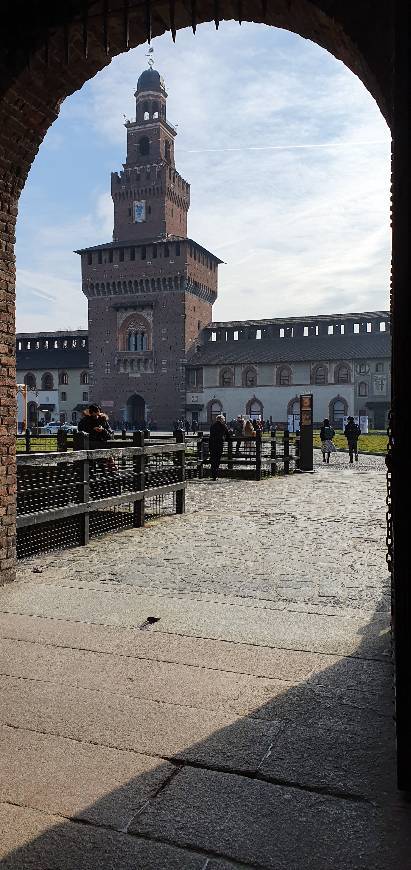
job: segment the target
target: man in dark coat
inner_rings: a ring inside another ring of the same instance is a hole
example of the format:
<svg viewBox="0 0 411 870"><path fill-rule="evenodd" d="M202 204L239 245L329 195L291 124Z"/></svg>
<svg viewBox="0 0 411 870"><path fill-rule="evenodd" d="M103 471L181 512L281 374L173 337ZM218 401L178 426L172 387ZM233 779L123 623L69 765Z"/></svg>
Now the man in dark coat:
<svg viewBox="0 0 411 870"><path fill-rule="evenodd" d="M359 426L355 423L354 419L351 415L348 419L347 424L344 430L344 434L347 439L349 454L350 460L349 458L350 463L353 463L353 456L355 453L355 461L358 461L358 445L357 447L358 438L361 434L361 430Z"/></svg>
<svg viewBox="0 0 411 870"><path fill-rule="evenodd" d="M104 447L104 443L108 440L112 433L108 420L107 415L103 413L97 405L91 404L84 412L84 414L78 425L78 431L83 432L89 435L92 447Z"/></svg>
<svg viewBox="0 0 411 870"><path fill-rule="evenodd" d="M223 415L218 415L214 423L210 426L209 445L211 468L211 475L213 480L217 479L218 472L224 445L224 441L228 439L229 435L229 431Z"/></svg>

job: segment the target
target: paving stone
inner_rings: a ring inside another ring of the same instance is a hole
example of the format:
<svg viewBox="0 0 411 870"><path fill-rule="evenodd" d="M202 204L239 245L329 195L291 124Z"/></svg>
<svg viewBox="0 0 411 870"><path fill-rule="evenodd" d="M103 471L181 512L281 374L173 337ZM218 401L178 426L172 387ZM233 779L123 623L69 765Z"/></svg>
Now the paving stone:
<svg viewBox="0 0 411 870"><path fill-rule="evenodd" d="M0 730L0 800L39 809L64 816L82 818L99 825L108 826L121 830L125 829L140 807L161 787L176 769L168 762L135 753L82 743L68 739L2 726Z"/></svg>
<svg viewBox="0 0 411 870"><path fill-rule="evenodd" d="M2 704L0 711L1 723L90 742L162 757L184 759L210 766L255 771L282 727L279 721L262 722L250 717L239 717L235 712L213 713L191 708L132 698L125 696L20 679L2 677L0 681Z"/></svg>
<svg viewBox="0 0 411 870"><path fill-rule="evenodd" d="M310 679L310 685L340 686L342 682L347 691L359 689L381 694L381 686L387 687L392 684L392 662L367 660L287 649L282 649L235 643L210 639L146 631L72 622L25 615L0 613L0 637L40 644L101 652L197 666L295 682Z"/></svg>
<svg viewBox="0 0 411 870"><path fill-rule="evenodd" d="M335 792L363 796L381 801L396 794L395 767L395 731L392 719L358 717L351 720L321 717L314 712L312 717L295 718L279 735L272 749L262 762L260 769L261 774L286 782L317 789L323 788Z"/></svg>
<svg viewBox="0 0 411 870"><path fill-rule="evenodd" d="M401 808L384 820L378 810L371 804L312 793L294 788L288 788L239 776L201 770L183 769L171 782L136 818L130 828L144 836L161 836L167 841L187 847L196 844L196 848L211 849L230 859L273 870L371 870L406 870L411 852L410 808ZM389 825L392 833L391 841L388 835ZM398 836L402 836L402 845L398 844Z"/></svg>
<svg viewBox="0 0 411 870"><path fill-rule="evenodd" d="M105 829L61 820L58 816L48 815L32 809L0 804L0 870L164 870L204 870L205 856L191 853L165 844L152 842Z"/></svg>
<svg viewBox="0 0 411 870"><path fill-rule="evenodd" d="M219 639L317 652L382 658L390 653L389 625L385 616L369 620L369 615L348 618L342 613L335 616L321 616L311 612L309 620L305 612L278 612L261 608L225 607L207 602L198 602L162 596L144 595L134 592L106 592L102 594L96 590L83 589L75 596L70 588L43 585L27 588L22 584L9 584L3 597L2 610L6 611L124 627L140 626L150 614L161 618L161 627L156 623L152 629L174 633Z"/></svg>

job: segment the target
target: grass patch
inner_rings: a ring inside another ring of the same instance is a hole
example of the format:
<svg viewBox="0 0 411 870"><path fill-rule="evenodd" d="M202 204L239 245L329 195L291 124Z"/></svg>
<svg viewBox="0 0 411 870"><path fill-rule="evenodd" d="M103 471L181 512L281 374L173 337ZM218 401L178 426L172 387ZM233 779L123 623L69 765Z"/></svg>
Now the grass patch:
<svg viewBox="0 0 411 870"><path fill-rule="evenodd" d="M367 435L361 435L358 440L358 452L361 453L382 454L386 454L387 450L387 435L373 434L372 432ZM343 448L347 449L347 440L343 434L339 432L337 432L333 440L336 448ZM319 431L314 433L314 447L320 447L321 445L319 435Z"/></svg>

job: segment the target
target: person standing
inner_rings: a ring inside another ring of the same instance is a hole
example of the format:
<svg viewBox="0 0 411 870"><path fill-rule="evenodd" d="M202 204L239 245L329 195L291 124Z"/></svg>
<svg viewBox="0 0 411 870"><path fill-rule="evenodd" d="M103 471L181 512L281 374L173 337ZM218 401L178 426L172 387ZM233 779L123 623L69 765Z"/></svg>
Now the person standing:
<svg viewBox="0 0 411 870"><path fill-rule="evenodd" d="M229 439L229 431L223 415L218 415L215 420L215 422L210 425L209 446L212 480L217 480L218 473L224 446L224 441Z"/></svg>
<svg viewBox="0 0 411 870"><path fill-rule="evenodd" d="M349 455L349 462L353 464L353 457L355 454L355 461L358 461L358 439L361 434L361 430L358 424L356 424L353 417L349 415L347 423L344 430L344 435L347 440Z"/></svg>
<svg viewBox="0 0 411 870"><path fill-rule="evenodd" d="M323 422L323 425L320 431L321 448L323 455L323 462L329 463L330 459L330 455L332 452L336 452L336 448L333 442L333 438L335 435L335 431L330 425L329 419L325 418Z"/></svg>
<svg viewBox="0 0 411 870"><path fill-rule="evenodd" d="M241 439L244 434L244 420L242 415L238 415L235 421L233 422L232 427L233 432L236 437L236 446L235 455L238 456L240 452Z"/></svg>
<svg viewBox="0 0 411 870"><path fill-rule="evenodd" d="M190 431L190 423L188 419L185 419L185 424L184 422L186 435L188 435Z"/></svg>

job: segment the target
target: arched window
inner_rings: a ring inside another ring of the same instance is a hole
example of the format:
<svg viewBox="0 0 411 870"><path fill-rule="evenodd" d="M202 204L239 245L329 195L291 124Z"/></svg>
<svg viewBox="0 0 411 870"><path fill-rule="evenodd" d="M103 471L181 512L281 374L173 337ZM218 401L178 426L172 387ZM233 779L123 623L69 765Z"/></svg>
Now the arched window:
<svg viewBox="0 0 411 870"><path fill-rule="evenodd" d="M153 102L152 105L152 115L153 119L158 119L159 115L159 111L158 104L157 102Z"/></svg>
<svg viewBox="0 0 411 870"><path fill-rule="evenodd" d="M360 382L358 385L358 395L363 397L368 395L368 383L366 382Z"/></svg>
<svg viewBox="0 0 411 870"><path fill-rule="evenodd" d="M141 155L148 155L150 151L150 144L149 140L147 136L145 136L140 138L138 145L139 145L139 151Z"/></svg>
<svg viewBox="0 0 411 870"><path fill-rule="evenodd" d="M36 379L34 374L30 372L28 372L24 377L24 384L26 385L29 390L36 390Z"/></svg>
<svg viewBox="0 0 411 870"><path fill-rule="evenodd" d="M45 391L49 391L54 389L54 380L52 374L48 372L47 372L42 375L41 384L41 389Z"/></svg>
<svg viewBox="0 0 411 870"><path fill-rule="evenodd" d="M234 384L234 374L232 369L227 367L220 370L220 375L219 379L220 383L220 386L225 387L232 387Z"/></svg>
<svg viewBox="0 0 411 870"><path fill-rule="evenodd" d="M80 376L80 383L83 385L88 385L89 383L89 377L88 372L82 372Z"/></svg>
<svg viewBox="0 0 411 870"><path fill-rule="evenodd" d="M335 383L342 384L346 383L350 383L351 378L350 375L350 369L348 365L344 364L341 364L336 367L335 372Z"/></svg>
<svg viewBox="0 0 411 870"><path fill-rule="evenodd" d="M287 415L299 415L300 413L300 400L298 396L294 396L296 397L288 402L287 409Z"/></svg>
<svg viewBox="0 0 411 870"><path fill-rule="evenodd" d="M168 162L170 162L171 158L171 148L170 143L167 139L165 142L165 160Z"/></svg>
<svg viewBox="0 0 411 870"><path fill-rule="evenodd" d="M69 381L67 372L64 371L60 373L59 380L59 384L62 385L68 385Z"/></svg>
<svg viewBox="0 0 411 870"><path fill-rule="evenodd" d="M251 418L256 419L259 417L263 420L263 405L261 401L254 396L254 397L247 402L246 407L246 414L251 416Z"/></svg>
<svg viewBox="0 0 411 870"><path fill-rule="evenodd" d="M276 379L277 385L283 386L287 386L291 385L292 381L292 372L289 366L284 365L280 367L277 371L277 375Z"/></svg>
<svg viewBox="0 0 411 870"><path fill-rule="evenodd" d="M210 423L214 422L217 416L222 413L223 408L222 403L218 400L213 399L208 403L207 408L207 414L208 422Z"/></svg>
<svg viewBox="0 0 411 870"><path fill-rule="evenodd" d="M348 415L348 404L345 398L338 396L331 400L329 407L329 414L328 414L331 424L336 428L342 428L343 424L343 417Z"/></svg>
<svg viewBox="0 0 411 870"><path fill-rule="evenodd" d="M243 386L248 387L253 387L257 385L257 370L253 367L248 367L243 371L242 378L242 382Z"/></svg>
<svg viewBox="0 0 411 870"><path fill-rule="evenodd" d="M328 380L328 374L327 369L325 365L319 365L314 368L313 374L313 378L312 382L317 385L322 385L327 384Z"/></svg>

